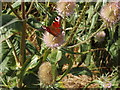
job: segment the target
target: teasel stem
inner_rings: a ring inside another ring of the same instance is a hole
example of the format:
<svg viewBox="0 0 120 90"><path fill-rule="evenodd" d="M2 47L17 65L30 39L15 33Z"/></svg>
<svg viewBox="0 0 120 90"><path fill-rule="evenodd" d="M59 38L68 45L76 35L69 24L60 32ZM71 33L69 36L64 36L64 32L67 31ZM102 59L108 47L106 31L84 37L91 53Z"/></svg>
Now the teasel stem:
<svg viewBox="0 0 120 90"><path fill-rule="evenodd" d="M63 17L63 31L65 31L66 25L66 19L65 18L67 17Z"/></svg>
<svg viewBox="0 0 120 90"><path fill-rule="evenodd" d="M63 44L62 47L67 46L70 42L71 40L72 42L72 39L79 26L79 24L80 24L82 19L85 14L86 10L87 11L89 4L89 2L86 2L84 7L83 8L83 9L79 17L76 22L75 27L73 27L73 31L72 29L71 34L68 38L66 42L66 43Z"/></svg>
<svg viewBox="0 0 120 90"><path fill-rule="evenodd" d="M25 49L25 41L26 27L25 14L25 4L24 0L21 0L21 5L22 17L23 23L23 27L21 35L20 49L20 54L19 59L23 67L24 64L23 63L25 62L26 58L25 54L26 56ZM18 82L18 87L21 88L22 87L23 77L19 77ZM21 72L22 72L22 71L21 70Z"/></svg>
<svg viewBox="0 0 120 90"><path fill-rule="evenodd" d="M35 55L33 55L28 59L26 60L20 71L20 74L18 76L18 87L21 88L22 88L22 85L25 73L27 70L27 65L31 62L31 58Z"/></svg>
<svg viewBox="0 0 120 90"><path fill-rule="evenodd" d="M22 13L23 27L21 35L22 33L21 37L20 48L20 55L19 60L20 58L22 65L24 63L25 59L25 36L26 32L24 31L26 31L26 27L25 14L25 9L24 4L25 6L24 0L21 0L21 9Z"/></svg>

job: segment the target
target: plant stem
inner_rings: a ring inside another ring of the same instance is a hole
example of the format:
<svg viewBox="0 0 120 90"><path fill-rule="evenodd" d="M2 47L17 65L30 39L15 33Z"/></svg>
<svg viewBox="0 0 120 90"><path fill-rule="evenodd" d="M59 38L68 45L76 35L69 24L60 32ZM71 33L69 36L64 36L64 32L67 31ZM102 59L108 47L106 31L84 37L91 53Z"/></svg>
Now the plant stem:
<svg viewBox="0 0 120 90"><path fill-rule="evenodd" d="M20 54L19 59L22 64L23 67L23 63L25 62L26 59L26 57L25 54L26 56L25 49L25 41L26 27L25 14L25 6L24 8L25 4L24 0L21 0L21 9L22 13L23 25L22 33L20 47ZM24 77L19 77L18 87L21 88L22 86L22 84L23 80L22 82L23 78Z"/></svg>
<svg viewBox="0 0 120 90"><path fill-rule="evenodd" d="M34 3L34 0L32 0L31 4L26 14L26 18L27 17L31 10Z"/></svg>
<svg viewBox="0 0 120 90"><path fill-rule="evenodd" d="M34 55L33 55L27 60L26 61L20 71L20 73L18 77L19 78L18 81L18 87L21 88L22 86L23 81L25 73L27 69L27 65L30 63L31 59Z"/></svg>
<svg viewBox="0 0 120 90"><path fill-rule="evenodd" d="M22 19L25 19L25 6L24 8L25 4L24 0L20 0L22 1L21 4L22 17Z"/></svg>
<svg viewBox="0 0 120 90"><path fill-rule="evenodd" d="M68 38L65 44L61 45L63 46L67 46L70 42L70 40L71 42L74 35L77 30L82 19L85 14L86 11L89 4L90 3L86 2L84 7L81 13L79 18L77 19L76 24L72 31L70 36Z"/></svg>
<svg viewBox="0 0 120 90"><path fill-rule="evenodd" d="M9 1L7 4L9 7L17 17L21 20L22 20L22 19L14 9L10 4Z"/></svg>
<svg viewBox="0 0 120 90"><path fill-rule="evenodd" d="M24 3L25 2L21 2L21 8L22 12L23 24L22 34L21 38L20 49L20 57L18 58L20 58L22 65L25 60L25 36L26 32L24 31L26 31L26 27L25 16ZM22 1L23 1L24 0L22 0Z"/></svg>
<svg viewBox="0 0 120 90"><path fill-rule="evenodd" d="M63 31L65 31L66 25L66 18L65 20L66 17L64 15L63 22Z"/></svg>

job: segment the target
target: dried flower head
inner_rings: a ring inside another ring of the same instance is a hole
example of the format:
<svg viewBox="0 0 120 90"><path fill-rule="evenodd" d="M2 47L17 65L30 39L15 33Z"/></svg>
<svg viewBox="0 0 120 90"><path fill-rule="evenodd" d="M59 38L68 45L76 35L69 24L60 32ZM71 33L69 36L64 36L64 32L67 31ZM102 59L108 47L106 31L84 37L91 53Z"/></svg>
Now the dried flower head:
<svg viewBox="0 0 120 90"><path fill-rule="evenodd" d="M120 4L119 6L120 3L118 2L111 2L109 3L108 3L104 6L102 8L100 12L100 15L104 21L108 22L110 24L114 24L120 20Z"/></svg>
<svg viewBox="0 0 120 90"><path fill-rule="evenodd" d="M99 42L104 41L106 34L104 31L101 31L97 33L95 37Z"/></svg>
<svg viewBox="0 0 120 90"><path fill-rule="evenodd" d="M53 76L52 75L52 71L51 64L49 62L45 62L39 67L38 76L40 80L40 83L43 83L45 85L50 85L54 83Z"/></svg>
<svg viewBox="0 0 120 90"><path fill-rule="evenodd" d="M61 46L64 42L64 33L63 32L58 35L57 37L55 36L54 36L48 32L46 31L43 36L43 40L48 47L55 48Z"/></svg>
<svg viewBox="0 0 120 90"><path fill-rule="evenodd" d="M103 87L106 88L111 88L112 87L112 83L110 81L106 81L103 83Z"/></svg>
<svg viewBox="0 0 120 90"><path fill-rule="evenodd" d="M76 4L75 1L77 0L59 0L57 3L57 9L58 13L62 16L68 16L72 14L73 12L74 14L74 9Z"/></svg>

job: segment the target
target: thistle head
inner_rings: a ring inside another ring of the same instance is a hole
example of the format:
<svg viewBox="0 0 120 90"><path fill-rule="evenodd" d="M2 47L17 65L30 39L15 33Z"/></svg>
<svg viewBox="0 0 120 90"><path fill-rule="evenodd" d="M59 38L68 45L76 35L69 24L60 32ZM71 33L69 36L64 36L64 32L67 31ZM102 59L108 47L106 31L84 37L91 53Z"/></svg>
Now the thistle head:
<svg viewBox="0 0 120 90"><path fill-rule="evenodd" d="M64 17L64 16L68 16L72 14L73 12L74 14L74 9L76 4L75 1L77 0L59 0L57 3L57 8L56 8L59 14L60 15Z"/></svg>
<svg viewBox="0 0 120 90"><path fill-rule="evenodd" d="M103 20L109 24L113 24L117 23L120 19L120 4L119 6L120 3L118 2L112 2L108 3L104 6L102 8L100 12L100 16L101 16Z"/></svg>
<svg viewBox="0 0 120 90"><path fill-rule="evenodd" d="M98 40L98 42L104 41L106 34L104 31L101 31L97 33L95 37L96 40Z"/></svg>
<svg viewBox="0 0 120 90"><path fill-rule="evenodd" d="M64 36L65 36L63 32L58 35L57 37L53 35L46 31L43 36L43 40L47 46L51 48L55 48L61 46L64 42Z"/></svg>
<svg viewBox="0 0 120 90"><path fill-rule="evenodd" d="M47 62L44 62L39 68L38 75L40 82L41 83L45 85L52 85L54 82L52 74L52 68L51 63Z"/></svg>

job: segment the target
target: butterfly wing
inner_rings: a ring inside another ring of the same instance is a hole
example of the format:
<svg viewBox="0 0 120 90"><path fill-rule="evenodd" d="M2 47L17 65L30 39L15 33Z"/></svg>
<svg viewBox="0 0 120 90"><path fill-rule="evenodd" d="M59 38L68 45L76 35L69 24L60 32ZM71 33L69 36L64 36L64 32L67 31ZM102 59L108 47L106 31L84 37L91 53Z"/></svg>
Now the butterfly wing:
<svg viewBox="0 0 120 90"><path fill-rule="evenodd" d="M57 37L61 32L63 30L60 28L61 26L59 19L58 21L54 21L51 25L52 26L45 27L44 25L43 29L44 29L50 33L51 34Z"/></svg>
<svg viewBox="0 0 120 90"><path fill-rule="evenodd" d="M57 34L55 35L59 35L60 34L62 29L61 28L60 22L53 22L53 24L51 26L53 30L51 30L55 33Z"/></svg>

